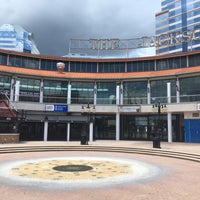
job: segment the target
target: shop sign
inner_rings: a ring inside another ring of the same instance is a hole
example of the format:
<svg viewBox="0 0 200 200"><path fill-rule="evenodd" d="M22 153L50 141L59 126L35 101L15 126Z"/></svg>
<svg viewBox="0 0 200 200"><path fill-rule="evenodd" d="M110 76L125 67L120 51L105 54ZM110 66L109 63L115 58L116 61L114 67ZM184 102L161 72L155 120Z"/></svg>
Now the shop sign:
<svg viewBox="0 0 200 200"><path fill-rule="evenodd" d="M120 106L119 108L119 112L124 112L128 113L131 112L129 113L135 112L139 112L140 111L140 107L138 106Z"/></svg>
<svg viewBox="0 0 200 200"><path fill-rule="evenodd" d="M67 112L68 110L68 106L66 105L54 104L56 105L45 105L45 111L50 111L63 112Z"/></svg>
<svg viewBox="0 0 200 200"><path fill-rule="evenodd" d="M63 105L57 104L58 105L54 105L54 111L61 112L67 112L68 110L68 106L67 105Z"/></svg>

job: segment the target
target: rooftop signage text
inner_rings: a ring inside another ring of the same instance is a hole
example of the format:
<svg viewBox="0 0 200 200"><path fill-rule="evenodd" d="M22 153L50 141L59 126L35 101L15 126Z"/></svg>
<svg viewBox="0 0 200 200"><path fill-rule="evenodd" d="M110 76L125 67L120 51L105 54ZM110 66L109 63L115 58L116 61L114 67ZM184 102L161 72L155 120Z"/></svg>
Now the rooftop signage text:
<svg viewBox="0 0 200 200"><path fill-rule="evenodd" d="M153 47L160 48L168 46L171 46L179 44L186 42L191 42L196 40L200 40L200 28L192 30L187 30L182 32L180 31L172 32L155 36L151 36L149 37L147 36L139 38L129 39L121 39L123 40L117 39L91 39L87 40L75 39L71 39L70 46L70 48L75 49L97 50L122 50L129 49L144 48Z"/></svg>

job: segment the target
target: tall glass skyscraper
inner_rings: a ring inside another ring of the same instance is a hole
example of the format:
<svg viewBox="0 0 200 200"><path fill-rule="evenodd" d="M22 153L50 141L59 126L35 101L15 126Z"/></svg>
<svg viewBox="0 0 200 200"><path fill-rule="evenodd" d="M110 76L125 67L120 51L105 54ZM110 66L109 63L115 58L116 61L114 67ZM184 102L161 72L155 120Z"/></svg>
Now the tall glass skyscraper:
<svg viewBox="0 0 200 200"><path fill-rule="evenodd" d="M157 42L156 54L158 54L184 52L195 50L200 50L200 0L162 0L161 5L161 12L156 14L156 32Z"/></svg>
<svg viewBox="0 0 200 200"><path fill-rule="evenodd" d="M33 37L33 34L26 31L25 29L18 25L7 24L3 24L5 25L0 26L0 49L5 49L14 51L31 53L35 54L39 54L39 51L36 45L35 44Z"/></svg>

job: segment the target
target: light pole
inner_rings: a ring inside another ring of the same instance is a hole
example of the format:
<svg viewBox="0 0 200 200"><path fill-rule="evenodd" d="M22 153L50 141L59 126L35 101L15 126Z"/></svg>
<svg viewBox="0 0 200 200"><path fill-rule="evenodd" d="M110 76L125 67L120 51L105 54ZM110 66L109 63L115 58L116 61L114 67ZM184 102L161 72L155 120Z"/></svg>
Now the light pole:
<svg viewBox="0 0 200 200"><path fill-rule="evenodd" d="M160 99L157 104L152 105L152 108L156 110L158 115L158 117L155 133L153 135L153 148L161 148L160 146L160 142L161 130L162 132L161 127L161 113L162 109L166 108L166 104L161 104L160 101Z"/></svg>
<svg viewBox="0 0 200 200"><path fill-rule="evenodd" d="M88 132L90 136L90 138L94 138L92 136L93 132L90 133L90 122L93 122L93 116L91 119L91 114L94 114L96 110L95 105L90 105L89 102L86 106L82 105L81 111L82 115L87 115L87 123L88 125L86 129L85 126L83 131L85 132L81 135L81 144L88 144Z"/></svg>

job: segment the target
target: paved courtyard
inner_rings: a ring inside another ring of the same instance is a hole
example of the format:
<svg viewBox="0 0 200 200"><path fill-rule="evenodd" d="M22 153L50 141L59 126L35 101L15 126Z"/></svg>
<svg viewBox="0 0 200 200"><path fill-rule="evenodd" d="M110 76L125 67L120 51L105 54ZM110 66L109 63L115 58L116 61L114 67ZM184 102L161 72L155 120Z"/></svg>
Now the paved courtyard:
<svg viewBox="0 0 200 200"><path fill-rule="evenodd" d="M55 199L86 200L116 200L121 199L126 200L130 200L134 199L139 200L168 200L172 199L181 200L195 200L200 199L200 163L191 161L174 158L133 153L111 152L103 152L83 151L59 151L37 152L12 153L0 154L0 189L1 199L12 200L42 200L46 199L51 200ZM89 146L101 146L102 149L107 146L118 147L131 147L148 149L152 149L152 142L118 141L96 141L89 143ZM161 147L158 151L168 150L170 151L200 154L200 144L172 143L161 143ZM81 146L79 142L26 142L18 144L1 144L0 148L4 147L35 146Z"/></svg>

